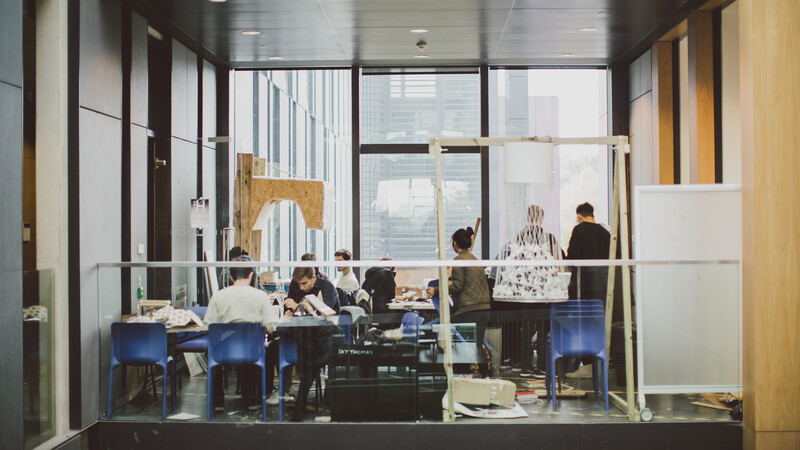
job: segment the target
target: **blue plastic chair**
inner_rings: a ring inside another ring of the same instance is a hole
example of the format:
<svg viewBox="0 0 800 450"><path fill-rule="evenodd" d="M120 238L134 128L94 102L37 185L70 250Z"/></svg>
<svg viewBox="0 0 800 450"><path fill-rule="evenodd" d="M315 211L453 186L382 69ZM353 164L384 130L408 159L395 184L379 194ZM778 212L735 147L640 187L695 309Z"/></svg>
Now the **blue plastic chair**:
<svg viewBox="0 0 800 450"><path fill-rule="evenodd" d="M339 320L339 327L342 331L344 343L351 346L354 342L353 333L353 326L352 317L348 314L341 314L338 316Z"/></svg>
<svg viewBox="0 0 800 450"><path fill-rule="evenodd" d="M418 343L419 337L419 330L424 320L417 312L406 312L403 316L401 321L402 325L403 335L406 339L413 343Z"/></svg>
<svg viewBox="0 0 800 450"><path fill-rule="evenodd" d="M557 410L556 379L556 361L563 357L578 357L593 356L600 364L600 368L605 409L608 410L608 388L607 363L605 339L605 314L593 308L590 309L563 309L555 308L551 313L551 327L549 343L549 356L547 362L547 375L546 386L548 395L552 395L553 411ZM598 372L596 369L593 381L596 400L598 396Z"/></svg>
<svg viewBox="0 0 800 450"><path fill-rule="evenodd" d="M119 366L140 366L157 365L161 367L163 372L162 403L162 421L166 420L166 403L168 368L173 361L167 354L167 345L166 328L164 324L159 322L147 323L130 323L116 322L111 324L111 351L109 381L107 413L108 419L112 419L114 370ZM172 382L172 410L175 410L175 390L174 367L173 365ZM122 381L125 386L125 370L122 374ZM125 404L123 399L123 410Z"/></svg>
<svg viewBox="0 0 800 450"><path fill-rule="evenodd" d="M219 365L239 365L252 364L260 367L262 375L261 380L261 386L262 420L266 420L266 405L265 400L266 384L265 339L266 333L262 324L258 323L238 323L213 323L209 325L208 338L209 338L208 357L207 415L210 422L213 406L213 383L212 378L213 368Z"/></svg>
<svg viewBox="0 0 800 450"><path fill-rule="evenodd" d="M279 351L278 371L279 377L279 421L283 423L284 417L284 409L285 403L284 388L285 384L284 375L284 369L298 363L297 346L294 337L289 333L285 333L280 336L279 341L280 346ZM315 378L316 392L316 409L319 410L319 400L322 396L321 377L318 372Z"/></svg>
<svg viewBox="0 0 800 450"><path fill-rule="evenodd" d="M207 351L208 347L208 332L185 332L183 333L179 333L175 350L181 352L192 352L203 353ZM192 311L202 319L205 315L208 307L202 306L197 307L189 307L183 308Z"/></svg>

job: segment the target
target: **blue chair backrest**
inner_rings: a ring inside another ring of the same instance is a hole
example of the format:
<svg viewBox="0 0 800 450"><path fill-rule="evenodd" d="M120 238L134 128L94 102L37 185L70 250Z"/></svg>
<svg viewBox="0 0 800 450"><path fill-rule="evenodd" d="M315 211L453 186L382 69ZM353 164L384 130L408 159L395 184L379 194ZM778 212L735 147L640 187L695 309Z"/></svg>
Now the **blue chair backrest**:
<svg viewBox="0 0 800 450"><path fill-rule="evenodd" d="M418 342L419 334L419 328L422 323L424 319L414 312L408 312L403 315L402 322L403 336L410 341L416 343Z"/></svg>
<svg viewBox="0 0 800 450"><path fill-rule="evenodd" d="M343 336L344 343L349 345L353 344L353 331L352 318L349 313L344 313L339 315L339 326L342 332Z"/></svg>
<svg viewBox="0 0 800 450"><path fill-rule="evenodd" d="M252 364L263 360L264 355L265 331L263 325L259 323L211 323L209 327L209 347L208 351L209 365L216 364Z"/></svg>
<svg viewBox="0 0 800 450"><path fill-rule="evenodd" d="M111 351L112 362L135 365L140 364L149 364L166 361L167 348L166 329L164 324L159 322L145 323L129 323L117 322L111 324Z"/></svg>
<svg viewBox="0 0 800 450"><path fill-rule="evenodd" d="M283 333L280 337L279 362L279 367L282 368L290 365L297 364L298 360L296 343L291 333Z"/></svg>
<svg viewBox="0 0 800 450"><path fill-rule="evenodd" d="M564 356L576 356L605 353L605 322L603 314L593 313L582 316L551 317L551 338L553 350Z"/></svg>
<svg viewBox="0 0 800 450"><path fill-rule="evenodd" d="M431 298L433 305L434 305L437 312L441 311L440 310L439 296L434 296ZM428 287L437 287L439 286L439 282L438 278L433 280L428 281Z"/></svg>
<svg viewBox="0 0 800 450"><path fill-rule="evenodd" d="M191 306L193 307L187 307L183 308L183 309L189 310L195 313L199 318L203 319L205 315L207 310L207 306Z"/></svg>

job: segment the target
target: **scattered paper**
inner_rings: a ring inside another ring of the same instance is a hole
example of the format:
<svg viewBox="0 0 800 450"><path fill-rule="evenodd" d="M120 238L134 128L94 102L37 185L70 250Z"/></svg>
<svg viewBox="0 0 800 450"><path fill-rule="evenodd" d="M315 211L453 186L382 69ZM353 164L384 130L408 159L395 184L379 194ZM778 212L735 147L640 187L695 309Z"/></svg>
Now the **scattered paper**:
<svg viewBox="0 0 800 450"><path fill-rule="evenodd" d="M519 403L515 402L514 406L507 407L495 406L483 406L467 405L456 402L453 402L455 413L471 417L497 419L522 418L527 418L528 414L523 410ZM442 406L445 411L447 408L447 395L443 395Z"/></svg>
<svg viewBox="0 0 800 450"><path fill-rule="evenodd" d="M198 415L187 413L179 413L174 415L167 417L167 419L176 420L190 420L195 419L201 417Z"/></svg>

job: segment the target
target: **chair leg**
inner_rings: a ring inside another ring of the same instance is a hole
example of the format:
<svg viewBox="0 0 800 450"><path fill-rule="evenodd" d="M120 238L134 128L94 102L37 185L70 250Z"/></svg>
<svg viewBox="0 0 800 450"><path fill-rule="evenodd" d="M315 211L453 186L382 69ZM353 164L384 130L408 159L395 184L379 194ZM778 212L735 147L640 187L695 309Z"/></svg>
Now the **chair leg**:
<svg viewBox="0 0 800 450"><path fill-rule="evenodd" d="M108 420L112 419L113 394L113 385L114 367L113 364L110 368L109 382L108 391L108 395L107 416Z"/></svg>
<svg viewBox="0 0 800 450"><path fill-rule="evenodd" d="M126 368L124 364L120 364L119 367L120 367L122 371L121 376L121 381L123 388L123 390L126 390L127 383L126 382L127 376L127 372ZM126 395L123 395L122 400L121 410L123 411L125 410L126 402ZM145 381L146 383L146 379L145 377Z"/></svg>
<svg viewBox="0 0 800 450"><path fill-rule="evenodd" d="M266 364L264 363L261 367L262 376L261 379L261 395L260 395L262 406L262 421L266 421L266 402L265 404L266 396Z"/></svg>
<svg viewBox="0 0 800 450"><path fill-rule="evenodd" d="M604 404L606 412L609 408L609 404L608 381L608 368L607 359L602 361L602 372L603 388Z"/></svg>
<svg viewBox="0 0 800 450"><path fill-rule="evenodd" d="M213 407L213 374L213 366L209 364L207 368L207 420L211 422Z"/></svg>
<svg viewBox="0 0 800 450"><path fill-rule="evenodd" d="M279 368L279 392L278 390L279 396L279 422L283 422L284 416L284 379L283 368Z"/></svg>
<svg viewBox="0 0 800 450"><path fill-rule="evenodd" d="M163 372L162 379L162 419L161 417L162 422L166 420L166 410L167 388L168 372L167 368L168 362L162 366L162 374ZM153 371L153 377L155 372Z"/></svg>

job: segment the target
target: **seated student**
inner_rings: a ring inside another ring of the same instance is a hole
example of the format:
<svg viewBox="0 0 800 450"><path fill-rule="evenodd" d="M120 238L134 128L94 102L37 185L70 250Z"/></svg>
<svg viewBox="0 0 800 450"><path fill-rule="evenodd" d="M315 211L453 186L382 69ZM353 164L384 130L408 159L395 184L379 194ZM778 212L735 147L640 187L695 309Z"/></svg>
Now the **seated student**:
<svg viewBox="0 0 800 450"><path fill-rule="evenodd" d="M400 323L402 318L403 312L393 312L389 310L388 305L395 297L396 282L394 268L378 267L372 267L365 272L362 288L372 299L372 306L373 322L386 325L380 328L388 329L394 324ZM391 257L386 256L380 260L391 260Z"/></svg>
<svg viewBox="0 0 800 450"><path fill-rule="evenodd" d="M293 278L290 283L288 292L287 297L296 301L297 302L301 301L304 295L300 289L298 284ZM302 255L301 257L301 261L317 261L315 254L310 252ZM324 273L321 272L318 267L314 267L314 273L316 277L324 279L328 279L327 278ZM285 308L285 313L292 315L292 310Z"/></svg>
<svg viewBox="0 0 800 450"><path fill-rule="evenodd" d="M251 286L254 275L254 269L250 267L231 267L229 271L231 280L230 286L217 292L211 299L204 319L206 323L256 322L264 325L268 333L272 333L274 329L274 324L278 319L278 311L272 307L269 297L266 293ZM249 365L239 368L241 379L243 398L246 406L250 409L257 409L261 407L261 397L259 377L260 373L256 366ZM223 378L215 373L214 382L214 411L224 411L224 401ZM272 371L267 370L268 377L267 386L272 388ZM247 256L240 256L234 261L253 261ZM268 362L267 367L273 367L277 360ZM214 370L220 370L218 365Z"/></svg>
<svg viewBox="0 0 800 450"><path fill-rule="evenodd" d="M316 295L321 297L325 304L337 312L339 311L339 297L335 287L328 279L320 277L315 273L315 268L305 267L296 267L292 276L292 281L297 284L297 291L288 295L284 302L287 313L291 315L295 313L299 304L306 295Z"/></svg>
<svg viewBox="0 0 800 450"><path fill-rule="evenodd" d="M341 272L341 276L334 281L334 286L346 292L353 292L358 290L360 286L360 283L350 267L338 267L337 271ZM348 261L352 260L352 255L348 249L341 249L335 252L335 257L336 261Z"/></svg>
<svg viewBox="0 0 800 450"><path fill-rule="evenodd" d="M297 348L298 363L296 367L300 383L291 420L296 421L302 421L305 413L305 406L310 388L321 368L326 363L332 343L330 334L322 327L302 327L294 331ZM286 298L283 303L288 310L287 314L294 315L297 311L298 305L306 295L314 295L321 296L324 303L335 311L339 312L339 296L332 283L328 280L317 276L313 268L307 267L296 267L293 273L292 280L298 284L299 294L296 298Z"/></svg>
<svg viewBox="0 0 800 450"><path fill-rule="evenodd" d="M219 276L218 283L219 288L222 289L227 287L231 285L230 268L226 267L223 267ZM228 253L228 261L233 261L242 256L249 256L248 252L240 246L235 246L230 249Z"/></svg>

